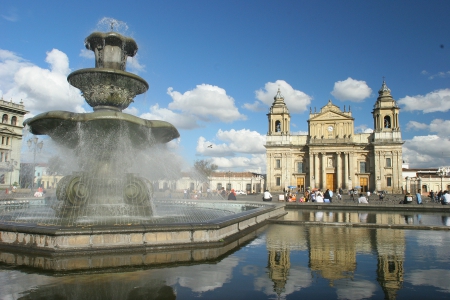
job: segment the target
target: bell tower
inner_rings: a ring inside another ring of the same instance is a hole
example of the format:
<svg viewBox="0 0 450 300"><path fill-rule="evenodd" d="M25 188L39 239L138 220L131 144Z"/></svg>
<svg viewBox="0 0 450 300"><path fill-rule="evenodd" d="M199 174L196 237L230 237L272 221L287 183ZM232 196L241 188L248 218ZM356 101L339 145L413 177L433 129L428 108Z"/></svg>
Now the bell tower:
<svg viewBox="0 0 450 300"><path fill-rule="evenodd" d="M384 80L383 81L382 86L378 92L379 95L375 104L372 112L374 121L374 141L401 141L401 134L399 122L399 108L396 102L393 98L390 90L387 86Z"/></svg>
<svg viewBox="0 0 450 300"><path fill-rule="evenodd" d="M270 108L270 112L267 114L269 123L268 131L268 135L288 135L290 132L290 115L287 107L284 101L284 97L281 95L280 88L275 96L274 101Z"/></svg>
<svg viewBox="0 0 450 300"><path fill-rule="evenodd" d="M393 193L401 193L403 184L402 171L402 148L403 142L401 136L399 121L399 108L384 80L378 93L379 95L372 111L374 122L374 130L372 138L372 149L374 172L372 179L373 186L378 190L387 190Z"/></svg>

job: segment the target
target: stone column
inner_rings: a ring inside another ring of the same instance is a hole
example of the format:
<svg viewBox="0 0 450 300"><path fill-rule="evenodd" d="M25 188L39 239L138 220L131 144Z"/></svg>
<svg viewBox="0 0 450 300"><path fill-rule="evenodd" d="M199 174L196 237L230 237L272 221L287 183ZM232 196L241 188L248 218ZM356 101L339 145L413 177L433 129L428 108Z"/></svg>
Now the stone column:
<svg viewBox="0 0 450 300"><path fill-rule="evenodd" d="M349 189L348 182L348 176L349 178L348 171L348 152L344 152L344 184L347 189Z"/></svg>
<svg viewBox="0 0 450 300"><path fill-rule="evenodd" d="M326 168L327 164L326 159L326 157L327 159L325 151L321 153L322 163L322 170L321 174L322 178L321 184L321 188L323 191L326 187Z"/></svg>
<svg viewBox="0 0 450 300"><path fill-rule="evenodd" d="M408 177L406 177L406 184L405 191L406 193L410 192L410 178Z"/></svg>
<svg viewBox="0 0 450 300"><path fill-rule="evenodd" d="M315 157L314 161L315 167L314 178L315 186L313 187L318 188L317 183L321 181L318 180L320 180L319 171L319 162L318 153L314 153Z"/></svg>
<svg viewBox="0 0 450 300"><path fill-rule="evenodd" d="M314 186L314 167L314 157L313 153L309 152L309 185L312 189Z"/></svg>
<svg viewBox="0 0 450 300"><path fill-rule="evenodd" d="M352 183L355 178L354 177L354 152L350 152L349 155L349 171L350 181L351 179Z"/></svg>
<svg viewBox="0 0 450 300"><path fill-rule="evenodd" d="M340 179L342 174L341 169L341 163L340 152L336 152L336 164L335 168L336 172L336 186L338 190L341 186L341 181Z"/></svg>

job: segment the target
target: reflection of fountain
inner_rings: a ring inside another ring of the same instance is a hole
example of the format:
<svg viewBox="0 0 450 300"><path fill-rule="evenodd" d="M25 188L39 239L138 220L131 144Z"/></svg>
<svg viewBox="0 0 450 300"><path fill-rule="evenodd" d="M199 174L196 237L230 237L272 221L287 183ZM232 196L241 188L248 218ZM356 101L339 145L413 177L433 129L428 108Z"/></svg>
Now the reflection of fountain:
<svg viewBox="0 0 450 300"><path fill-rule="evenodd" d="M132 205L133 214L149 216L152 214L151 199L153 193L150 183L143 177L129 173L130 158L126 156L134 153L123 153L128 144L130 150L146 148L156 143L165 143L180 136L175 127L165 121L148 121L120 112L132 103L134 97L147 91L148 85L144 79L125 71L127 56L133 57L137 51L137 45L134 40L114 32L104 33L94 32L84 40L86 48L95 52L95 68L77 70L68 76L69 83L80 89L88 104L95 110L91 113L79 114L62 111L46 112L24 122L33 134L46 134L59 144L74 149L81 171L65 177L59 182L56 194L58 200L63 201L55 207L58 212L64 215L78 214L81 207L92 205L111 204L122 207ZM84 209L83 215L89 214L93 209ZM99 210L105 213L109 210ZM120 143L117 138L123 139Z"/></svg>
<svg viewBox="0 0 450 300"><path fill-rule="evenodd" d="M127 57L136 55L137 46L134 40L114 32L103 33L93 32L85 41L86 48L95 52L96 61L95 68L78 70L68 76L69 83L80 89L87 102L94 110L90 113L75 113L64 111L51 111L40 114L23 122L34 135L48 135L68 153L67 160L75 160L76 168L72 174L61 178L56 191L56 199L45 199L52 204L34 205L38 201L30 201L30 207L0 207L0 245L34 251L53 253L75 254L81 251L94 251L98 254L114 251L146 252L152 249L175 249L187 247L221 247L230 243L233 239L250 232L263 225L270 218L284 214L284 205L218 201L205 201L154 199L152 186L148 178L148 164L155 166L150 174L159 173L163 177L163 170L169 162L159 158L158 144L164 144L179 136L177 129L167 122L144 120L122 112L133 100L136 95L146 92L148 84L140 77L125 71ZM152 148L153 159L141 159ZM82 264L73 269L100 267ZM189 255L182 259L193 260ZM50 269L55 268L56 262Z"/></svg>

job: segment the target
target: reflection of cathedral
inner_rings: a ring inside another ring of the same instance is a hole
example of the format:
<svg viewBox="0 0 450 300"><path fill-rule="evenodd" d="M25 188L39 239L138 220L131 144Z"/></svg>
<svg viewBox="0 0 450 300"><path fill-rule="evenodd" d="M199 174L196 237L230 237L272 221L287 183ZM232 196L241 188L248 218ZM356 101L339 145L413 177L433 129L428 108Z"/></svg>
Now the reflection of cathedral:
<svg viewBox="0 0 450 300"><path fill-rule="evenodd" d="M372 112L374 132L370 133L355 133L354 120L350 107L342 109L330 101L319 110L310 111L308 121L308 134L294 134L290 132L291 116L279 89L268 114L268 132L266 138L267 180L267 188L271 191L280 191L289 186L295 186L300 189L315 188L335 190L339 188L348 189L357 186L361 186L363 191L384 190L391 192L401 192L402 182L402 144L401 133L399 125L399 108L391 95L391 91L383 80L382 86Z"/></svg>
<svg viewBox="0 0 450 300"><path fill-rule="evenodd" d="M385 294L385 299L396 299L397 291L401 289L403 281L404 271L403 265L404 261L405 243L404 232L403 230L381 229L376 230L376 236L378 256L377 273L377 279Z"/></svg>
<svg viewBox="0 0 450 300"><path fill-rule="evenodd" d="M386 299L395 299L397 291L402 287L404 272L403 266L405 247L404 230L382 229L354 228L336 226L303 226L281 225L272 225L268 228L267 235L268 263L268 274L274 285L274 291L279 295L286 292L285 288L289 281L299 280L290 274L291 262L291 255L296 255L295 250L308 251L309 255L309 271L329 281L332 287L337 280L352 280L357 268L357 253L364 253L370 254L376 252L378 256L376 269L378 282L384 292ZM392 224L402 224L401 216L397 215L395 220L388 220Z"/></svg>
<svg viewBox="0 0 450 300"><path fill-rule="evenodd" d="M285 291L285 286L288 278L290 266L290 253L289 249L275 250L273 249L269 251L268 265L269 271L269 278L273 281L274 285L274 291L279 295Z"/></svg>

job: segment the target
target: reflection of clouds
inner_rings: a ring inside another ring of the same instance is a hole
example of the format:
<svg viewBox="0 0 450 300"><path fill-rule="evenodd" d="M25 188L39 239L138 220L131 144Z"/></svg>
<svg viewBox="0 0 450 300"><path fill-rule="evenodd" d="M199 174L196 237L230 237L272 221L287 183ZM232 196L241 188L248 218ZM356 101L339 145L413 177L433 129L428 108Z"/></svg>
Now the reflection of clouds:
<svg viewBox="0 0 450 300"><path fill-rule="evenodd" d="M377 288L376 284L372 282L365 280L340 280L334 282L334 286L336 289L338 299L358 299L369 298L373 295Z"/></svg>
<svg viewBox="0 0 450 300"><path fill-rule="evenodd" d="M423 231L414 230L410 231L406 231L407 238L417 242L418 246L416 250L411 253L415 257L419 257L423 256L428 257L431 255L436 257L435 259L442 262L446 262L450 261L450 254L449 250L450 246L450 240L448 239L449 235L448 231Z"/></svg>
<svg viewBox="0 0 450 300"><path fill-rule="evenodd" d="M242 275L248 276L249 275L258 276L258 270L259 270L258 266L252 265L247 265L242 268Z"/></svg>
<svg viewBox="0 0 450 300"><path fill-rule="evenodd" d="M0 273L0 282L3 284L0 284L0 299L20 299L22 293L38 286L50 284L57 282L59 279L43 275L31 274L23 273L19 271L6 271L2 270Z"/></svg>
<svg viewBox="0 0 450 300"><path fill-rule="evenodd" d="M439 288L443 292L450 293L450 287L448 283L450 276L450 270L438 269L432 270L415 270L410 273L406 274L405 281L410 282L411 284L416 286L421 285L433 286Z"/></svg>
<svg viewBox="0 0 450 300"><path fill-rule="evenodd" d="M303 267L292 267L289 271L288 279L285 285L285 291L283 292L283 296L291 294L296 291L300 291L302 287L303 288L311 286L312 279L311 274L309 268ZM265 274L255 279L254 285L256 291L261 291L268 295L276 295L276 292L274 290L274 282Z"/></svg>
<svg viewBox="0 0 450 300"><path fill-rule="evenodd" d="M183 266L176 268L176 272L169 271L166 278L167 284L168 285L172 286L177 283L184 287L190 288L194 292L203 292L210 291L223 286L223 284L229 282L232 277L232 270L239 264L239 258L232 256L227 258L216 264L206 265L205 264L190 266Z"/></svg>

